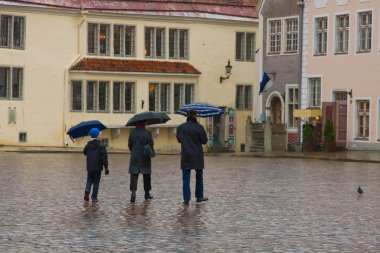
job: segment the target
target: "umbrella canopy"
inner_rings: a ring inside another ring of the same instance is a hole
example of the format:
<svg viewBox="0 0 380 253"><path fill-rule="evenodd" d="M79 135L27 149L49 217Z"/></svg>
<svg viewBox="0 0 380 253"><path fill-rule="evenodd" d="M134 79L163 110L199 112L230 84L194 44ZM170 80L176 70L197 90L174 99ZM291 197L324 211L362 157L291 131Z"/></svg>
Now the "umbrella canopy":
<svg viewBox="0 0 380 253"><path fill-rule="evenodd" d="M96 128L100 130L101 131L107 128L106 126L99 121L97 120L92 120L90 121L85 121L78 123L80 124L75 125L68 130L67 133L70 137L75 139L76 138L83 137L89 135L89 132L91 128Z"/></svg>
<svg viewBox="0 0 380 253"><path fill-rule="evenodd" d="M127 123L126 126L136 126L136 123L139 122L144 121L146 125L150 125L166 123L170 118L168 115L162 112L148 111L140 113L134 115Z"/></svg>
<svg viewBox="0 0 380 253"><path fill-rule="evenodd" d="M197 112L197 116L202 117L211 117L223 114L224 112L223 110L215 106L203 103L190 103L192 104L187 104L183 106L177 111L174 113L180 114L186 116L186 115L189 110L193 110Z"/></svg>

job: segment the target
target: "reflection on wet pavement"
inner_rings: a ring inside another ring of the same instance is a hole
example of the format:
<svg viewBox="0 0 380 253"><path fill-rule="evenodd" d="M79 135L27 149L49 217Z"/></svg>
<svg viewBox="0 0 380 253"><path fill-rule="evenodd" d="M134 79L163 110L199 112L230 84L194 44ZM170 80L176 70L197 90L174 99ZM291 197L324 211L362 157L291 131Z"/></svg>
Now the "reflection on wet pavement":
<svg viewBox="0 0 380 253"><path fill-rule="evenodd" d="M85 160L82 154L52 154L0 153L0 170L1 174L0 189L0 252L380 252L380 169L378 164L350 163L314 160L278 159L264 159L245 157L206 157L205 184L205 194L211 200L197 205L193 200L189 206L182 206L181 177L178 156L157 156L153 162L152 187L153 200L145 202L141 176L139 180L136 204L130 204L128 165L129 155L110 154L110 176L102 176L98 203L84 202L83 197L85 178ZM361 196L355 192L359 184L365 191ZM192 173L192 188L196 180Z"/></svg>

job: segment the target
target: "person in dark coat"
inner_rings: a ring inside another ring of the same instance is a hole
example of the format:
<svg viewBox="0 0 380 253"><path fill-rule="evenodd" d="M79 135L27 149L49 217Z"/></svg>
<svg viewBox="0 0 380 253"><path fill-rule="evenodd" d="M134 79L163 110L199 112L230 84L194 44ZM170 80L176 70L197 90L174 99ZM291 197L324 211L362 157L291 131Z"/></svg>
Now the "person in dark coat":
<svg viewBox="0 0 380 253"><path fill-rule="evenodd" d="M135 128L131 132L128 139L128 147L131 152L129 168L130 178L130 185L131 197L130 201L133 203L136 199L136 195L138 178L139 174L143 174L143 179L145 195L145 200L153 199L153 197L150 193L151 189L151 157L144 155L144 145L147 144L151 145L152 149L154 145L153 139L150 131L146 130L145 126L145 122L142 121L137 123Z"/></svg>
<svg viewBox="0 0 380 253"><path fill-rule="evenodd" d="M89 201L89 197L91 190L92 184L93 186L91 198L93 202L98 202L98 199L97 199L102 170L105 169L105 174L107 175L109 174L108 163L108 156L106 148L104 144L102 144L99 138L100 132L97 128L92 128L89 133L92 139L87 143L83 151L84 155L86 156L87 172L87 179L84 197L84 201Z"/></svg>
<svg viewBox="0 0 380 253"><path fill-rule="evenodd" d="M196 173L196 179L195 196L198 202L206 201L209 199L203 196L203 180L204 158L202 144L206 144L208 140L205 130L202 125L197 122L196 115L196 111L190 110L187 113L187 122L182 124L177 127L177 132L176 136L179 143L181 143L181 166L182 172L183 190L183 194L184 204L188 205L191 198L190 181L191 169L194 169Z"/></svg>

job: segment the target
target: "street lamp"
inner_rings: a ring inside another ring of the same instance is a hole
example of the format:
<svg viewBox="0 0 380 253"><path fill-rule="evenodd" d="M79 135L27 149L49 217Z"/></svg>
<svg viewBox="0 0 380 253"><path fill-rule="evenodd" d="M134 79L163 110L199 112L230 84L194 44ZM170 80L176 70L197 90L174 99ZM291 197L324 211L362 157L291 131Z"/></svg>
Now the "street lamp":
<svg viewBox="0 0 380 253"><path fill-rule="evenodd" d="M230 60L228 60L228 63L225 67L225 71L226 71L225 73L226 77L224 77L220 76L220 83L224 82L222 81L228 79L229 79L229 78L231 74L232 66L230 64Z"/></svg>

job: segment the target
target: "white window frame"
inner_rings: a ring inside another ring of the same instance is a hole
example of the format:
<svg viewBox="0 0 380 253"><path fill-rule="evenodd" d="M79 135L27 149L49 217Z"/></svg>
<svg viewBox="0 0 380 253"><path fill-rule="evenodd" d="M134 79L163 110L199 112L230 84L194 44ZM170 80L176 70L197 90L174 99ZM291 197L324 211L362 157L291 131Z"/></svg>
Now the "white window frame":
<svg viewBox="0 0 380 253"><path fill-rule="evenodd" d="M327 56L328 54L328 45L329 27L329 19L328 15L321 15L319 16L314 16L313 19L313 56L317 56L318 57L323 56ZM325 53L319 53L318 50L318 40L317 31L318 33L317 25L317 21L320 19L326 19L327 21L327 25L326 29L324 33L326 34L326 44Z"/></svg>
<svg viewBox="0 0 380 253"><path fill-rule="evenodd" d="M350 41L352 24L352 20L351 13L349 12L344 12L340 13L335 13L334 16L334 34L333 38L334 48L334 54L337 55L345 55L349 54L350 45ZM340 40L339 39L338 33L342 32L342 31L339 30L344 30L343 32L347 32L348 33L348 37L346 38L347 42L347 51L338 51L339 45ZM338 18L342 16L348 16L348 27L345 29L339 29L338 26L339 25Z"/></svg>
<svg viewBox="0 0 380 253"><path fill-rule="evenodd" d="M300 88L298 84L286 84L286 88L285 105L285 112L286 116L285 117L287 125L287 128L294 128L292 129L298 128L299 122L296 121L299 121L299 118L295 120L294 113L293 111L293 119L295 123L294 122L293 126L289 126L290 117L289 104L290 93L289 90L292 89L292 90L297 89L298 91L298 95L297 93L298 99L297 103L292 101L293 106L293 110L295 109L299 109L301 104L301 101L299 96L300 90ZM296 107L298 108L295 108Z"/></svg>
<svg viewBox="0 0 380 253"><path fill-rule="evenodd" d="M70 110L73 112L79 112L83 111L84 101L83 96L84 92L83 85L83 81L81 80L71 80L70 97ZM80 100L81 108L79 109L74 109L74 84L75 82L78 83L80 82L81 92L80 96Z"/></svg>
<svg viewBox="0 0 380 253"><path fill-rule="evenodd" d="M253 108L253 85L251 84L237 84L235 90L235 104L236 110L243 111L252 110ZM242 91L239 98L238 97L238 91L239 87L242 88ZM247 94L246 88L250 88L250 90L248 94Z"/></svg>
<svg viewBox="0 0 380 253"><path fill-rule="evenodd" d="M86 80L85 97L85 111L88 112L106 113L109 112L110 96L110 83L109 81L101 80ZM99 107L100 95L100 91L99 86L101 82L105 82L106 84L105 104L105 109L100 111ZM95 87L93 97L93 109L88 109L88 99L89 95L88 92L88 88L89 82L93 82L95 83Z"/></svg>
<svg viewBox="0 0 380 253"><path fill-rule="evenodd" d="M188 103L193 103L194 101L195 88L195 84L193 83L185 83L175 82L173 85L173 107L174 111L176 111L182 106ZM186 102L186 95L188 95L186 89L186 87L190 87L190 92L189 97L190 95L190 101ZM178 108L176 108L177 99L176 98L176 87L179 87L178 106Z"/></svg>
<svg viewBox="0 0 380 253"><path fill-rule="evenodd" d="M111 42L112 28L111 24L105 23L88 22L87 25L87 53L88 55L92 55L109 56L110 54ZM94 39L93 37L94 43L94 52L90 52L89 49L89 41L90 43L89 36L89 26L92 25L96 25L96 33ZM105 50L107 51L104 53L101 52L101 26L105 26L108 27L108 34L105 35L106 46Z"/></svg>
<svg viewBox="0 0 380 253"><path fill-rule="evenodd" d="M166 29L165 27L145 26L144 29L144 56L145 58L162 59L166 58ZM161 45L160 49L161 51L161 55L157 56L157 35L158 37L157 31L158 29L163 31L163 36L161 40ZM146 45L147 47L147 39L146 35L147 29L153 29L150 36L149 46L150 50L150 53L151 54L147 55Z"/></svg>
<svg viewBox="0 0 380 253"><path fill-rule="evenodd" d="M284 26L283 24L284 30L284 43L283 50L284 48L284 53L289 54L293 54L298 53L300 44L299 35L300 35L299 30L299 20L298 16L294 17L289 17L283 18L283 20ZM297 31L293 31L289 32L287 31L288 27L287 21L291 21L289 20L296 20L297 22ZM295 45L298 48L295 50L287 50L288 44L288 35L292 35L292 36L296 35L296 44L292 43L294 42L294 38L292 37L291 41L292 41L291 45L292 49Z"/></svg>
<svg viewBox="0 0 380 253"><path fill-rule="evenodd" d="M190 30L186 28L174 28L170 27L169 29L168 27L168 55L169 59L177 59L188 60L189 58L189 38ZM171 34L172 30L175 33L173 44L171 44ZM181 32L185 32L187 34L185 35L184 36L184 40L185 41L181 42ZM183 47L184 54L182 57L180 54L180 48ZM171 50L173 50L173 55L171 55Z"/></svg>
<svg viewBox="0 0 380 253"><path fill-rule="evenodd" d="M136 82L132 81L113 81L112 84L112 111L115 113L131 113L135 112L136 96ZM115 92L114 90L116 84L120 84L121 85L119 93L120 98L119 103L120 108L119 110L115 110L114 106L115 100L114 96ZM126 85L131 86L131 93L132 93L130 98L131 102L131 109L129 110L126 109L126 99L127 101L126 92Z"/></svg>
<svg viewBox="0 0 380 253"><path fill-rule="evenodd" d="M133 25L113 24L112 27L112 43L113 55L117 57L135 57L136 53L136 27L137 26ZM120 37L120 46L119 44L120 53L118 54L115 53L115 27L119 27L121 28ZM127 55L126 40L126 33L128 28L132 28L131 41L130 49L131 53Z"/></svg>
<svg viewBox="0 0 380 253"><path fill-rule="evenodd" d="M300 23L299 16L285 16L287 17L275 18L271 18L267 20L267 56L283 54L284 55L291 55L298 54L301 42L300 41ZM280 42L280 51L270 52L271 47L270 24L271 21L280 21L281 28L280 37L281 37ZM288 20L292 20L294 19L298 20L297 21L297 42L296 47L297 45L297 50L293 50L289 51L287 49L287 42L288 42L287 37L288 33L287 30L287 22Z"/></svg>
<svg viewBox="0 0 380 253"><path fill-rule="evenodd" d="M322 78L319 76L309 76L308 79L307 83L308 87L308 107L311 108L320 108L322 104ZM311 88L312 83L310 82L313 80L319 80L319 88L320 86L319 94L319 98L312 100L312 94L313 92ZM315 100L318 102L315 104L311 102Z"/></svg>
<svg viewBox="0 0 380 253"><path fill-rule="evenodd" d="M235 59L236 61L247 62L255 62L256 38L256 33L254 32L248 31L250 32L244 31L237 31L235 34ZM242 34L243 36L240 46L237 42L237 36L238 34ZM250 44L250 48L248 50L247 43L247 39L248 35L251 36L251 40L253 37L253 42L252 40ZM239 51L240 54L239 59L237 54L238 46L239 46ZM251 57L249 59L248 55L249 55L247 50L251 51L250 52Z"/></svg>
<svg viewBox="0 0 380 253"><path fill-rule="evenodd" d="M370 97L358 97L354 99L354 103L353 120L353 142L370 142L371 140L370 127L371 129L371 108L373 107L372 102ZM368 116L369 114L368 127L368 138L358 138L358 123L359 125L357 112L358 110L358 102L360 101L368 101L370 106Z"/></svg>
<svg viewBox="0 0 380 253"><path fill-rule="evenodd" d="M276 55L281 54L282 50L283 32L283 25L282 18L272 18L267 20L267 55ZM276 32L272 34L271 31L271 22L277 22L275 21L279 22L280 27L280 31L279 33L277 28L276 31ZM273 41L277 43L275 43L275 50L273 51L270 49L272 48L271 45L272 40L271 37L275 35L276 39ZM277 39L277 36L280 36L279 42ZM280 47L278 51L277 47Z"/></svg>
<svg viewBox="0 0 380 253"><path fill-rule="evenodd" d="M148 101L148 108L150 111L154 111L170 113L171 107L171 84L168 82L149 82L148 87L149 96ZM161 110L163 105L162 102L162 92L163 86L167 87L168 91L167 89L166 100L167 110ZM151 95L151 93L152 91L153 92L154 100L154 108L151 107L151 103L150 99ZM153 84L154 89L151 91L152 87Z"/></svg>
<svg viewBox="0 0 380 253"><path fill-rule="evenodd" d="M374 43L373 37L374 35L374 27L375 29L374 22L374 13L373 9L360 9L362 10L357 10L356 17L356 34L355 32L356 40L356 53L358 54L367 53L371 53L373 49ZM360 20L359 16L363 13L367 13L365 12L371 12L371 49L369 50L361 50L361 46L360 29Z"/></svg>
<svg viewBox="0 0 380 253"><path fill-rule="evenodd" d="M3 68L8 69L8 77L6 81L6 96L4 97L0 97L0 101L3 100L9 100L7 101L14 100L23 100L24 92L24 86L25 72L23 67L12 66L4 66L0 65L0 68ZM21 75L21 79L19 85L19 90L18 88L19 96L17 97L12 97L14 96L13 92L14 78L13 80L14 70L19 69L22 71Z"/></svg>
<svg viewBox="0 0 380 253"><path fill-rule="evenodd" d="M24 50L25 48L25 38L26 24L26 20L25 16L12 15L4 14L0 14L0 36L2 32L1 22L2 16L6 16L10 17L10 24L8 24L8 29L9 29L7 37L7 41L8 41L7 45L1 45L0 43L0 48L6 48L11 49ZM14 41L15 35L14 31L15 25L15 18L19 18L23 20L22 27L21 27L19 36L20 38L20 45L18 46L15 45L15 39Z"/></svg>

